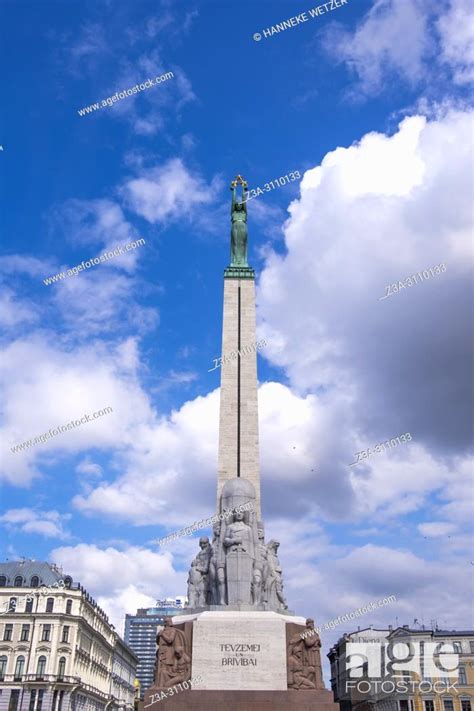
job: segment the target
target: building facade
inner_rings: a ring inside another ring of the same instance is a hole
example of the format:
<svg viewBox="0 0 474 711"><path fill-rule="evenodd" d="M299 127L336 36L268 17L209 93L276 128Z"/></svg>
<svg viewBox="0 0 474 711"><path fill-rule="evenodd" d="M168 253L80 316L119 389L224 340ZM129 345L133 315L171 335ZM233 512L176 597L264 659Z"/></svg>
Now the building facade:
<svg viewBox="0 0 474 711"><path fill-rule="evenodd" d="M173 616L180 609L184 607L186 597L178 597L174 600L159 600L156 607L139 609L135 615L126 614L124 640L138 658L138 663L136 675L140 683L140 696L142 700L145 691L153 685L156 655L156 637L158 628L164 626L164 621L167 616Z"/></svg>
<svg viewBox="0 0 474 711"><path fill-rule="evenodd" d="M331 684L335 699L340 705L342 711L474 711L474 631L453 631L414 629L405 626L394 629L390 627L385 630L368 629L344 635L328 653L331 666ZM434 650L434 659L447 669L457 668L458 679L446 679L434 667L430 668L430 650ZM347 664L350 654L348 643L365 644L365 659ZM401 659L407 653L407 662L400 665L405 670L395 671L389 667L391 655L388 650L398 643L402 643L394 657ZM380 675L368 671L372 664L374 669L378 662L379 646L384 650L380 659ZM410 649L419 655L410 671ZM445 642L453 652L443 653L443 649L437 646ZM370 651L370 645L374 646L373 657Z"/></svg>
<svg viewBox="0 0 474 711"><path fill-rule="evenodd" d="M104 612L82 586L60 571L56 566L43 562L27 560L13 563L0 563L0 711L80 711L131 710L134 706L134 683L137 658L119 637Z"/></svg>

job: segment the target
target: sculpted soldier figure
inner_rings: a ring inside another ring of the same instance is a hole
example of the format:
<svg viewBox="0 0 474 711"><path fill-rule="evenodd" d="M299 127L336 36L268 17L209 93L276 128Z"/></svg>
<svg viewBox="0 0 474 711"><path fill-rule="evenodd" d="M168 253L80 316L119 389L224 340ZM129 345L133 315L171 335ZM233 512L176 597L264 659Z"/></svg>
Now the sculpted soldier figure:
<svg viewBox="0 0 474 711"><path fill-rule="evenodd" d="M199 540L200 551L192 563L188 576L188 607L205 607L207 600L209 566L212 551L207 537L201 537Z"/></svg>
<svg viewBox="0 0 474 711"><path fill-rule="evenodd" d="M273 609L287 609L287 604L283 593L282 570L277 554L280 543L272 539L267 546L267 559L265 568L264 595L264 599Z"/></svg>
<svg viewBox="0 0 474 711"><path fill-rule="evenodd" d="M166 617L164 623L164 628L157 633L156 641L158 646L157 655L157 659L156 682L158 687L165 688L173 686L176 682L177 677L184 677L184 681L189 675L190 671L189 664L190 658L185 649L185 640L183 632L173 627L171 617Z"/></svg>
<svg viewBox="0 0 474 711"><path fill-rule="evenodd" d="M187 595L188 601L187 606L191 608L199 607L199 603L200 589L202 581L202 575L197 569L195 560L193 560L188 574L187 585Z"/></svg>
<svg viewBox="0 0 474 711"><path fill-rule="evenodd" d="M290 639L288 645L288 683L290 688L303 688L324 689L322 674L320 654L321 641L319 635L314 628L314 622L310 617L306 621L306 632L304 636L300 633L294 634Z"/></svg>
<svg viewBox="0 0 474 711"><path fill-rule="evenodd" d="M225 572L227 587L228 604L240 603L251 604L251 591L253 579L253 571L255 556L255 549L252 528L244 522L244 512L234 511L233 522L226 527L223 545L226 550L225 563Z"/></svg>
<svg viewBox="0 0 474 711"><path fill-rule="evenodd" d="M302 660L302 654L301 649L295 647L289 655L287 664L288 674L288 687L296 689L307 688L315 689L314 684L306 677Z"/></svg>
<svg viewBox="0 0 474 711"><path fill-rule="evenodd" d="M247 209L246 202L248 193L247 184L240 175L231 183L232 198L231 213L231 266L248 266L247 257L247 243L248 239L247 222ZM242 186L242 202L237 199L237 185L239 182Z"/></svg>
<svg viewBox="0 0 474 711"><path fill-rule="evenodd" d="M219 575L224 583L224 573L223 568L218 566L219 556L219 540L221 524L216 522L213 526L213 538L211 548L211 554L209 564L208 587L208 604L212 604L215 605L220 604L219 593Z"/></svg>
<svg viewBox="0 0 474 711"><path fill-rule="evenodd" d="M321 642L319 634L314 630L314 620L309 617L306 621L306 629L312 632L303 638L303 667L308 669L308 678L315 683L315 688L324 688L320 655Z"/></svg>
<svg viewBox="0 0 474 711"><path fill-rule="evenodd" d="M267 556L267 549L264 542L264 532L263 523L258 523L258 550L259 554L256 558L254 568L252 595L253 603L257 605L261 603L263 599L264 587L264 581L266 576Z"/></svg>

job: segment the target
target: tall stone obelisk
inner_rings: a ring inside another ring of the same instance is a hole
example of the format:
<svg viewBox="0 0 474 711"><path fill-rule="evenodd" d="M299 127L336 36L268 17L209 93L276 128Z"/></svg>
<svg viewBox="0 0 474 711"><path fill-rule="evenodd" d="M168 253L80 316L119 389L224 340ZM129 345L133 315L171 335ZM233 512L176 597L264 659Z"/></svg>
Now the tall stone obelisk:
<svg viewBox="0 0 474 711"><path fill-rule="evenodd" d="M224 291L219 438L217 501L219 505L222 488L227 480L239 477L247 479L254 485L256 492L256 515L261 521L258 421L257 362L255 345L256 335L255 273L247 261L247 185L239 175L231 185L232 197L231 218L232 222L231 239L231 263L224 273ZM242 184L242 200L238 199L236 186Z"/></svg>
<svg viewBox="0 0 474 711"><path fill-rule="evenodd" d="M217 512L212 529L212 543L206 535L199 538L199 551L191 564L188 576L188 606L167 620L157 636L158 646L154 685L145 692L143 711L159 701L161 711L286 711L339 711L322 679L320 651L321 643L312 619L296 616L288 610L283 588L282 566L278 557L279 542L273 538L266 544L264 527L260 512L260 491L258 437L257 374L255 342L255 291L254 272L247 262L247 184L239 175L231 184L232 196L231 263L224 273L224 297ZM242 198L237 197L237 185L242 185Z"/></svg>

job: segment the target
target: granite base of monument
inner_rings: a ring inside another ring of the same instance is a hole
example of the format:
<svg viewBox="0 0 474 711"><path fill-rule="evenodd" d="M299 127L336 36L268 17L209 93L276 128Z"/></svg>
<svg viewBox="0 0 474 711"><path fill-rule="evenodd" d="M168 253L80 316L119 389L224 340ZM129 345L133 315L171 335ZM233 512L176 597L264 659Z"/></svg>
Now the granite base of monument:
<svg viewBox="0 0 474 711"><path fill-rule="evenodd" d="M332 692L324 689L312 690L298 690L290 689L284 691L280 690L272 691L228 691L222 690L206 691L194 690L184 691L171 698L165 699L150 706L148 692L146 692L144 702L139 704L139 711L147 711L147 704L150 711L308 711L339 711L339 706L333 700Z"/></svg>
<svg viewBox="0 0 474 711"><path fill-rule="evenodd" d="M287 617L271 611L265 612L254 611L242 612L223 610L204 612L193 617L192 666L192 677L203 680L193 685L195 690L287 690L286 623L304 624L304 618ZM176 621L192 621L187 617L179 616Z"/></svg>
<svg viewBox="0 0 474 711"><path fill-rule="evenodd" d="M322 678L318 635L307 626L312 620L270 611L238 611L223 610L185 613L174 616L163 634L168 635L164 640L161 661L162 677L158 663L155 685L145 692L143 709L206 711L290 711L296 708L303 711L338 711L331 692L325 689ZM180 670L180 664L187 664L184 677ZM180 688L184 678L193 682ZM175 692L168 691L173 686L179 687Z"/></svg>

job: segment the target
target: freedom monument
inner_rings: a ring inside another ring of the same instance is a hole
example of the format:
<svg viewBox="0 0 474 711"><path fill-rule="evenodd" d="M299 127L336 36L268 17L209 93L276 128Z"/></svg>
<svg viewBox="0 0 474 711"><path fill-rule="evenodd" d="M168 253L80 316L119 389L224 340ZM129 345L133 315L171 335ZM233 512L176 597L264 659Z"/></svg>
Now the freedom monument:
<svg viewBox="0 0 474 711"><path fill-rule="evenodd" d="M145 692L144 707L154 705L165 710L268 711L310 710L337 711L331 692L325 689L321 673L320 641L312 620L297 616L288 610L284 593L282 570L278 556L279 541L273 540L266 543L260 505L257 375L256 351L251 348L256 338L255 275L247 260L247 184L240 175L231 184L231 262L224 272L224 301L221 374L217 501L219 520L213 527L212 541L207 537L199 538L199 551L192 562L188 579L188 607L167 620L157 636L157 657L154 686Z"/></svg>

